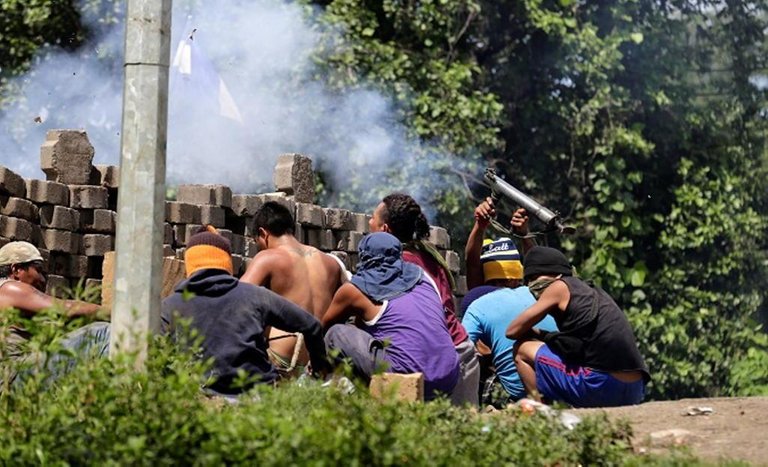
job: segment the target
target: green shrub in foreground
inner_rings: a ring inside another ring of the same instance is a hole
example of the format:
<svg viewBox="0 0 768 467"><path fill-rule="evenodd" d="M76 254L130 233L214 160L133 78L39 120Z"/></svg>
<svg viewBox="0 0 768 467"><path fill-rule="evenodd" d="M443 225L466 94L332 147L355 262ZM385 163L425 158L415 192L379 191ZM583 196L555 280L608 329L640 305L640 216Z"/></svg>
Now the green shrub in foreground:
<svg viewBox="0 0 768 467"><path fill-rule="evenodd" d="M236 406L202 396L199 389L205 367L158 340L153 347L144 372L134 372L130 357L116 362L105 360L87 361L53 385L45 386L42 376L30 378L25 385L0 397L0 463L60 465L75 464L165 465L172 464L216 465L227 464L274 465L428 465L482 465L513 464L522 465L633 464L651 460L634 456L629 448L627 426L613 424L602 418L586 419L572 432L544 416L525 416L513 411L488 416L452 407L445 401L427 404L381 403L371 400L363 390L349 396L310 381L307 385L287 384L276 389L261 388L257 399L244 397Z"/></svg>

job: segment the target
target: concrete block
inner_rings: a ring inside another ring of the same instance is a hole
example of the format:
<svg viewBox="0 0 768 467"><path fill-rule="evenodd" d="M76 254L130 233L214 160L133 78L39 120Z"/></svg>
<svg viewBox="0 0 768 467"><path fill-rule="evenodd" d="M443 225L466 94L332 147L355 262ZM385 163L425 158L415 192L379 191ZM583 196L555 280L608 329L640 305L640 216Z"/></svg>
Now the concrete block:
<svg viewBox="0 0 768 467"><path fill-rule="evenodd" d="M372 397L381 400L386 400L391 397L397 400L408 402L422 402L424 399L424 378L422 373L405 374L387 373L373 375L371 379L370 386L370 393Z"/></svg>
<svg viewBox="0 0 768 467"><path fill-rule="evenodd" d="M39 226L23 219L1 215L0 216L0 237L2 237L12 241L27 241L34 244L38 244Z"/></svg>
<svg viewBox="0 0 768 467"><path fill-rule="evenodd" d="M186 248L182 247L176 249L176 259L182 260L183 261L185 257L185 252Z"/></svg>
<svg viewBox="0 0 768 467"><path fill-rule="evenodd" d="M119 167L108 165L95 165L92 170L89 184L102 186L107 188L116 189L119 187Z"/></svg>
<svg viewBox="0 0 768 467"><path fill-rule="evenodd" d="M231 189L223 185L179 185L177 193L177 201L192 204L218 206L224 208L228 208L232 206L233 196Z"/></svg>
<svg viewBox="0 0 768 467"><path fill-rule="evenodd" d="M200 206L191 204L171 201L165 204L166 209L165 220L173 224L200 224L201 212Z"/></svg>
<svg viewBox="0 0 768 467"><path fill-rule="evenodd" d="M81 235L72 232L52 229L42 229L42 245L51 252L62 252L72 254L79 254L82 240Z"/></svg>
<svg viewBox="0 0 768 467"><path fill-rule="evenodd" d="M203 225L197 224L176 224L178 225L173 225L173 229L175 241L176 246L185 246L187 241L190 236L197 232L197 230Z"/></svg>
<svg viewBox="0 0 768 467"><path fill-rule="evenodd" d="M80 228L80 213L76 210L62 206L52 205L44 205L39 209L40 217L40 225L44 228L48 228L73 232Z"/></svg>
<svg viewBox="0 0 768 467"><path fill-rule="evenodd" d="M447 230L441 227L434 226L430 226L430 230L429 241L439 249L449 249L451 245L451 240Z"/></svg>
<svg viewBox="0 0 768 467"><path fill-rule="evenodd" d="M303 203L312 203L315 195L315 188L314 173L312 169L312 162L310 158L299 154L284 154L279 156L273 174L273 179L276 190L293 196L295 201Z"/></svg>
<svg viewBox="0 0 768 467"><path fill-rule="evenodd" d="M459 255L455 251L451 250L447 250L443 252L443 256L448 266L449 271L455 275L459 273L461 269L461 264Z"/></svg>
<svg viewBox="0 0 768 467"><path fill-rule="evenodd" d="M320 249L324 251L328 251L335 250L337 246L335 240L333 231L329 229L324 229L321 231L320 244Z"/></svg>
<svg viewBox="0 0 768 467"><path fill-rule="evenodd" d="M163 247L163 257L175 257L176 255L176 251L171 244L164 244Z"/></svg>
<svg viewBox="0 0 768 467"><path fill-rule="evenodd" d="M40 247L42 248L37 248L40 253L42 258L43 258L43 262L47 264L50 259L51 254L50 253L47 249Z"/></svg>
<svg viewBox="0 0 768 467"><path fill-rule="evenodd" d="M351 212L345 209L333 208L327 208L323 209L325 214L325 227L336 230L351 230L354 226L354 220Z"/></svg>
<svg viewBox="0 0 768 467"><path fill-rule="evenodd" d="M64 184L51 181L47 181L31 179L26 181L26 198L38 204L48 204L65 206L69 206L69 188Z"/></svg>
<svg viewBox="0 0 768 467"><path fill-rule="evenodd" d="M69 278L81 278L89 276L89 268L88 257L80 255L72 255L65 253L57 252L53 252L50 256L48 263L48 269L51 274L63 276Z"/></svg>
<svg viewBox="0 0 768 467"><path fill-rule="evenodd" d="M296 206L296 201L293 199L288 197L285 193L279 192L273 193L267 193L258 195L262 201L262 204L268 202L274 202L286 207L295 219Z"/></svg>
<svg viewBox="0 0 768 467"><path fill-rule="evenodd" d="M359 232L355 231L351 231L349 234L348 240L346 248L346 251L351 252L357 252L359 243L360 243L366 234Z"/></svg>
<svg viewBox="0 0 768 467"><path fill-rule="evenodd" d="M91 256L87 258L86 256L88 265L87 276L91 278L101 278L102 274L103 256Z"/></svg>
<svg viewBox="0 0 768 467"><path fill-rule="evenodd" d="M232 254L233 274L234 276L239 277L243 274L244 270L243 268L244 264L244 258L242 255Z"/></svg>
<svg viewBox="0 0 768 467"><path fill-rule="evenodd" d="M3 237L0 237L0 248L4 246L10 242L11 240L8 239Z"/></svg>
<svg viewBox="0 0 768 467"><path fill-rule="evenodd" d="M24 198L26 194L26 185L23 178L11 170L0 164L0 193L19 198Z"/></svg>
<svg viewBox="0 0 768 467"><path fill-rule="evenodd" d="M296 203L296 222L300 223L300 224L312 227L323 228L325 223L325 215L322 207L306 203Z"/></svg>
<svg viewBox="0 0 768 467"><path fill-rule="evenodd" d="M83 253L87 256L103 256L107 252L114 250L114 237L110 235L100 234L85 234L82 238L82 247Z"/></svg>
<svg viewBox="0 0 768 467"><path fill-rule="evenodd" d="M172 294L177 284L186 278L186 274L184 260L166 257L163 260L163 279L161 293L161 298L165 298Z"/></svg>
<svg viewBox="0 0 768 467"><path fill-rule="evenodd" d="M455 295L461 297L465 296L468 292L468 289L466 276L461 275L456 277L456 286ZM461 308L455 308L458 310Z"/></svg>
<svg viewBox="0 0 768 467"><path fill-rule="evenodd" d="M93 233L114 234L116 231L117 212L106 209L94 209L92 210L80 210L80 227L83 232L88 233Z"/></svg>
<svg viewBox="0 0 768 467"><path fill-rule="evenodd" d="M69 188L70 194L69 199L70 203L70 207L78 209L108 209L108 192L106 188L98 186L84 185L70 185Z"/></svg>
<svg viewBox="0 0 768 467"><path fill-rule="evenodd" d="M350 235L350 231L332 231L333 241L334 242L333 247L334 250L349 251L348 248Z"/></svg>
<svg viewBox="0 0 768 467"><path fill-rule="evenodd" d="M162 279L161 298L164 298L172 294L175 287L180 281L185 279L185 270L183 261L175 258L167 257L163 257L163 272ZM104 257L102 268L102 287L101 292L102 302L102 306L106 308L111 308L114 298L114 282L115 252L107 252Z"/></svg>
<svg viewBox="0 0 768 467"><path fill-rule="evenodd" d="M69 280L63 276L52 274L47 275L46 290L46 294L60 298L68 298L71 294L71 285Z"/></svg>
<svg viewBox="0 0 768 467"><path fill-rule="evenodd" d="M231 242L232 242L232 238L234 234L231 230L227 229L217 229L219 234L220 235L224 237Z"/></svg>
<svg viewBox="0 0 768 467"><path fill-rule="evenodd" d="M245 249L244 256L247 258L252 258L258 253L259 249L258 242L250 237L245 237Z"/></svg>
<svg viewBox="0 0 768 467"><path fill-rule="evenodd" d="M353 230L365 233L369 233L370 228L369 223L371 216L366 214L358 213L352 213L353 219Z"/></svg>
<svg viewBox="0 0 768 467"><path fill-rule="evenodd" d="M211 225L217 228L221 228L225 227L226 221L225 210L221 207L210 205L204 205L200 207L201 216L200 223L204 225Z"/></svg>
<svg viewBox="0 0 768 467"><path fill-rule="evenodd" d="M245 253L246 238L242 235L236 234L232 234L230 241L231 246L232 254L240 255L244 255Z"/></svg>
<svg viewBox="0 0 768 467"><path fill-rule="evenodd" d="M175 245L176 241L174 227L170 224L164 222L164 244Z"/></svg>
<svg viewBox="0 0 768 467"><path fill-rule="evenodd" d="M114 267L116 255L114 251L105 253L102 265L102 283L101 296L102 306L111 310L114 294Z"/></svg>
<svg viewBox="0 0 768 467"><path fill-rule="evenodd" d="M40 154L41 167L48 180L55 181L66 184L84 185L89 183L92 169L92 162L94 155L94 149L89 140L85 131L79 130L48 130L46 140L41 147Z"/></svg>
<svg viewBox="0 0 768 467"><path fill-rule="evenodd" d="M21 218L35 223L39 221L39 209L35 204L28 200L21 198L4 195L0 195L0 215Z"/></svg>
<svg viewBox="0 0 768 467"><path fill-rule="evenodd" d="M231 210L235 216L253 216L263 204L263 199L261 195L249 194L234 194L232 198Z"/></svg>
<svg viewBox="0 0 768 467"><path fill-rule="evenodd" d="M322 236L325 231L322 229L313 228L304 226L304 239L303 243L314 247L320 249L322 242Z"/></svg>

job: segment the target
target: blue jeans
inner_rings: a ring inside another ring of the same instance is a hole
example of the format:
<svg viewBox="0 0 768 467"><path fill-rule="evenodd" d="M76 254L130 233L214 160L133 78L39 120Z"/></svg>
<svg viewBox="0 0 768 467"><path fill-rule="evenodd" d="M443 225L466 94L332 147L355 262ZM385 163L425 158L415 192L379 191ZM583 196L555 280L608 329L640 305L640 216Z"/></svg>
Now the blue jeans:
<svg viewBox="0 0 768 467"><path fill-rule="evenodd" d="M357 376L369 381L371 376L377 372L388 367L389 363L385 359L386 352L382 343L375 339L369 334L353 325L347 324L335 324L325 334L325 344L329 352L334 350L339 353L337 360L349 359Z"/></svg>

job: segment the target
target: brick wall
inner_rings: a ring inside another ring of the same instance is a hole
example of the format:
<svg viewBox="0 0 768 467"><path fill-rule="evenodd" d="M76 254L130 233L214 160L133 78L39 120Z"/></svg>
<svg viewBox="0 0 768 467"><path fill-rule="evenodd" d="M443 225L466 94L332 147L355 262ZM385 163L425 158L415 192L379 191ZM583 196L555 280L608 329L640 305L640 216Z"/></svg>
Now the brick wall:
<svg viewBox="0 0 768 467"><path fill-rule="evenodd" d="M47 180L25 180L9 168L0 166L0 246L12 240L26 240L38 246L49 265L49 292L57 294L65 288L75 286L81 279L88 285L102 285L104 255L114 249L119 171L115 166L92 166L93 150L84 131L51 130L41 148L41 167L46 175ZM369 215L336 208L327 208L314 204L314 176L309 158L298 154L288 154L278 157L273 179L277 192L257 194L237 194L225 185L183 185L178 187L176 201L166 201L164 233L164 256L182 259L187 238L202 224L212 224L231 240L235 275L241 275L258 249L251 232L253 215L266 201L275 201L282 204L294 213L296 220L296 236L300 241L336 255L353 271L357 263L357 245L368 231ZM459 255L450 250L450 236L442 227L431 227L430 239L444 255L457 281L457 295L462 296L466 293L466 280L460 273Z"/></svg>

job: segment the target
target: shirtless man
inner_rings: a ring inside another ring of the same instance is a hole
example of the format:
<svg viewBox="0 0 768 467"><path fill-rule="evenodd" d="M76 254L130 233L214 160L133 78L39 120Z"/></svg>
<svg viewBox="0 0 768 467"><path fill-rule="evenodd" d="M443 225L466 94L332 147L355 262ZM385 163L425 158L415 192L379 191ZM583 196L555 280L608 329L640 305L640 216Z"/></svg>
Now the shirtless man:
<svg viewBox="0 0 768 467"><path fill-rule="evenodd" d="M253 225L260 251L251 262L241 281L263 286L282 296L312 314L320 321L328 308L337 289L348 280L348 273L342 262L333 255L326 254L313 247L302 244L294 236L295 222L293 216L288 209L276 202L266 202L256 214ZM297 346L297 338L292 334L273 328L269 332L270 345L269 350L270 356L281 374L291 374L297 365L306 365L308 356L303 346Z"/></svg>

